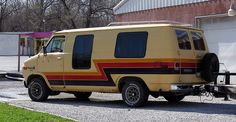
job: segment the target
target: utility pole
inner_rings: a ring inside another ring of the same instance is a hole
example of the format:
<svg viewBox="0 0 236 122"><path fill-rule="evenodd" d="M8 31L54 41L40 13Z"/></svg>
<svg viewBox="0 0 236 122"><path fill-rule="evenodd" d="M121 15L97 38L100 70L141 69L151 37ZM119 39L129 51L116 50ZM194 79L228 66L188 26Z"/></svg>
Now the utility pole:
<svg viewBox="0 0 236 122"><path fill-rule="evenodd" d="M20 34L17 36L19 36L18 39L18 72L20 72Z"/></svg>

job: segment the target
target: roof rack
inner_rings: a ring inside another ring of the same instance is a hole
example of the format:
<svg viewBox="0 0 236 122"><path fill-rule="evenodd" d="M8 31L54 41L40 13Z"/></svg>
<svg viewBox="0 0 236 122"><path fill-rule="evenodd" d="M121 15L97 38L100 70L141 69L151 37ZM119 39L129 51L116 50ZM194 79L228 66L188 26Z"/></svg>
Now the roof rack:
<svg viewBox="0 0 236 122"><path fill-rule="evenodd" d="M180 25L190 27L194 26L190 24L186 24L179 22L167 20L161 20L159 21L136 21L122 22L112 22L106 26L115 26L128 25L132 25L147 24L169 24Z"/></svg>

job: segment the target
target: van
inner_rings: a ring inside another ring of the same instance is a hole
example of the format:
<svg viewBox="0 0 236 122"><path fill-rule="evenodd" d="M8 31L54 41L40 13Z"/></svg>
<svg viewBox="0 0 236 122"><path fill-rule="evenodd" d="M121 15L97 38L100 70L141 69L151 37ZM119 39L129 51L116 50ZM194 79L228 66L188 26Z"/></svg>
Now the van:
<svg viewBox="0 0 236 122"><path fill-rule="evenodd" d="M217 75L219 71L219 63L217 55L209 52L206 40L203 31L195 28L174 24L143 24L141 25L132 25L92 28L67 30L56 32L46 45L42 49L38 54L25 61L23 68L23 74L30 98L34 101L43 101L47 99L49 95L56 95L62 92L70 93L79 99L86 99L90 96L92 92L115 93L121 93L124 102L129 106L134 107L143 106L148 100L149 94L154 97L163 96L168 102L179 102L187 95L191 95L196 89L205 84L216 81Z"/></svg>

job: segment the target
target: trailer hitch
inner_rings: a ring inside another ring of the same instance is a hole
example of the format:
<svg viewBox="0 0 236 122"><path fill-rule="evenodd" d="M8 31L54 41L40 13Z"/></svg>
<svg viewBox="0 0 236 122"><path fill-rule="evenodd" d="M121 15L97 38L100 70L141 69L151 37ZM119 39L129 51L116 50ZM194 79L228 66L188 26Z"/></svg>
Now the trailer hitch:
<svg viewBox="0 0 236 122"><path fill-rule="evenodd" d="M228 71L223 72L225 73L216 73L214 74L220 75L225 77L225 84L217 84L217 81L214 82L214 84L208 84L204 86L205 90L210 93L213 93L213 97L214 96L217 98L225 98L225 100L229 100L229 96L231 96L231 98L236 98L236 87L235 85L231 85L230 78L232 76L236 76L236 73L231 73Z"/></svg>

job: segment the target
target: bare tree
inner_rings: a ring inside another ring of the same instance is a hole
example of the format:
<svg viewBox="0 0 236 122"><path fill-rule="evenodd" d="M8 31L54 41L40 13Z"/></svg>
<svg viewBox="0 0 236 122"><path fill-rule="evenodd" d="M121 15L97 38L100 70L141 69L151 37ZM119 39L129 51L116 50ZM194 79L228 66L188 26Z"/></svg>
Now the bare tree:
<svg viewBox="0 0 236 122"><path fill-rule="evenodd" d="M3 31L4 29L4 24L5 20L7 20L9 16L15 12L20 9L18 6L19 1L17 0L0 0L0 31Z"/></svg>
<svg viewBox="0 0 236 122"><path fill-rule="evenodd" d="M69 20L71 24L72 28L77 28L77 27L71 13L71 9L70 8L66 2L66 0L60 0L64 7L65 12L68 17ZM74 0L72 0L72 1L73 1Z"/></svg>
<svg viewBox="0 0 236 122"><path fill-rule="evenodd" d="M81 1L82 11L82 15L84 15L85 25L85 27L97 26L101 26L101 24L100 23L104 20L109 20L113 14L113 7L117 4L115 3L120 2L117 0L83 0ZM104 26L104 24L108 24L106 21L102 26Z"/></svg>
<svg viewBox="0 0 236 122"><path fill-rule="evenodd" d="M112 8L121 0L0 0L0 31L50 31L67 29L87 27L102 26L106 25L113 20L114 15Z"/></svg>
<svg viewBox="0 0 236 122"><path fill-rule="evenodd" d="M29 22L32 26L33 28L34 26L34 30L39 31L44 31L44 25L47 21L47 13L48 15L47 11L49 7L53 4L54 0L29 0L29 9L28 7L29 11L28 13L29 15Z"/></svg>

